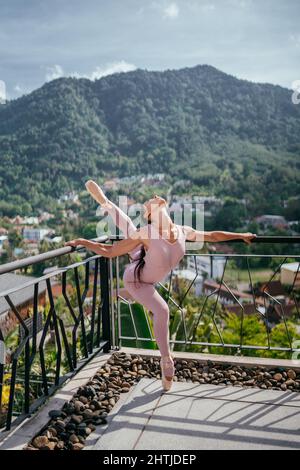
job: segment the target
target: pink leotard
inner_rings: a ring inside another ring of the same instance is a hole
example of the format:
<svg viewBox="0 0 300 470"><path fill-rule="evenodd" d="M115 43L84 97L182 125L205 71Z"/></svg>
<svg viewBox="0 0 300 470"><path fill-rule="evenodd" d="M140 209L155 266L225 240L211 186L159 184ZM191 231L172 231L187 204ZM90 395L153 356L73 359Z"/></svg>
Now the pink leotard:
<svg viewBox="0 0 300 470"><path fill-rule="evenodd" d="M140 283L155 283L160 282L174 269L185 254L185 234L182 226L176 224L177 230L177 240L171 243L160 235L156 227L150 224L148 228L149 247L144 258L145 263L141 271L141 279ZM140 248L132 254L133 261L126 267L123 279L127 282L135 282L134 276L134 272L140 252Z"/></svg>

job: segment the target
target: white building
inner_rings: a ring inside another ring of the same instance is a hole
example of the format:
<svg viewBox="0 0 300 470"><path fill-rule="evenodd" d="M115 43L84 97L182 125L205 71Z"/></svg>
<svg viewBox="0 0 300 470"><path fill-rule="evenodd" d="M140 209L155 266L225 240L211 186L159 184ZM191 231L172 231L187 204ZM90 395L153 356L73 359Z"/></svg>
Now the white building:
<svg viewBox="0 0 300 470"><path fill-rule="evenodd" d="M279 215L272 215L266 214L255 218L256 222L262 225L266 228L270 226L274 227L275 228L287 227L288 225L286 220L283 216Z"/></svg>
<svg viewBox="0 0 300 470"><path fill-rule="evenodd" d="M38 225L39 221L38 217L28 216L29 217L24 217L23 220L22 224L27 225Z"/></svg>
<svg viewBox="0 0 300 470"><path fill-rule="evenodd" d="M74 202L72 203L78 202L79 198L78 194L74 191L73 191L66 193L60 196L58 200L59 203L68 202Z"/></svg>
<svg viewBox="0 0 300 470"><path fill-rule="evenodd" d="M50 243L56 243L54 244L61 243L63 239L62 236L55 236L51 238L52 237L45 236L47 237L44 237L45 240Z"/></svg>
<svg viewBox="0 0 300 470"><path fill-rule="evenodd" d="M1 235L0 238L0 250L4 249L3 248L3 245L4 243L8 238L9 237L5 235Z"/></svg>
<svg viewBox="0 0 300 470"><path fill-rule="evenodd" d="M199 274L206 273L207 277L214 279L217 278L221 278L223 273L226 260L224 256L212 256L199 255L195 256L187 256L187 269L192 271L196 271L196 267Z"/></svg>
<svg viewBox="0 0 300 470"><path fill-rule="evenodd" d="M180 279L184 279L190 283L194 281L193 285L194 291L196 296L201 296L203 288L203 278L199 273L196 278L196 272L188 269L183 269L181 270L174 270L173 273L173 280L177 277Z"/></svg>
<svg viewBox="0 0 300 470"><path fill-rule="evenodd" d="M300 259L299 262L288 263L282 264L281 268L280 277L281 284L292 285L293 285L295 279L295 288L296 287L300 287L300 266L299 268Z"/></svg>
<svg viewBox="0 0 300 470"><path fill-rule="evenodd" d="M23 233L23 238L34 242L38 242L44 239L51 231L50 229L36 228L24 228Z"/></svg>

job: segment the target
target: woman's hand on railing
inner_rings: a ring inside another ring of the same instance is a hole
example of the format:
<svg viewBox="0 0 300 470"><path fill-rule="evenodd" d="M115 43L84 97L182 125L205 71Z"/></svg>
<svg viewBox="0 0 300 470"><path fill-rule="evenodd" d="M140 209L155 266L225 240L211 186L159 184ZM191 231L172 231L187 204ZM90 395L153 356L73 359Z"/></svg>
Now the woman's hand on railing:
<svg viewBox="0 0 300 470"><path fill-rule="evenodd" d="M81 238L76 239L72 240L71 240L65 243L65 247L66 246L76 247L80 245L84 245L85 239Z"/></svg>
<svg viewBox="0 0 300 470"><path fill-rule="evenodd" d="M244 242L250 245L253 239L257 237L257 235L250 232L247 232L242 234L242 238Z"/></svg>
<svg viewBox="0 0 300 470"><path fill-rule="evenodd" d="M97 242L90 240L88 240L83 238L79 238L77 239L71 240L65 243L65 246L69 246L74 247L81 246L95 253L106 257L110 257L112 254L111 249L112 251L113 246L111 245L107 245L104 243Z"/></svg>

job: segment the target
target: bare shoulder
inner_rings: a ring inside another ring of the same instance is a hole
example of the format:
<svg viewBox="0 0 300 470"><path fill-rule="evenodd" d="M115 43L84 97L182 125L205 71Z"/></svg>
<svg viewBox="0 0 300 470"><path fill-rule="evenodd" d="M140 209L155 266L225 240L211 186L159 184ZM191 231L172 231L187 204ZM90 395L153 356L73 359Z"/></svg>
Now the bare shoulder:
<svg viewBox="0 0 300 470"><path fill-rule="evenodd" d="M200 231L195 229L190 226L186 225L182 225L181 227L183 232L185 236L187 241L201 241L205 240L206 236L208 232Z"/></svg>
<svg viewBox="0 0 300 470"><path fill-rule="evenodd" d="M187 236L192 234L196 231L193 228L187 225L179 225L179 226L182 230L186 237Z"/></svg>
<svg viewBox="0 0 300 470"><path fill-rule="evenodd" d="M149 238L149 227L150 226L146 225L141 227L140 228L130 234L130 238L136 240L145 240Z"/></svg>

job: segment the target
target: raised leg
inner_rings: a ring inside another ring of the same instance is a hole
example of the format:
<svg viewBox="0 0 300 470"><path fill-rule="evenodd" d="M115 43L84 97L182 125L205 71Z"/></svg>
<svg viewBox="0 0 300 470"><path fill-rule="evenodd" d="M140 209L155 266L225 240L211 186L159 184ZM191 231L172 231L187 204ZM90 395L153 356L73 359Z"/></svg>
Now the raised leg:
<svg viewBox="0 0 300 470"><path fill-rule="evenodd" d="M126 238L130 236L131 233L137 230L136 226L135 226L130 217L125 214L120 208L107 198L102 190L98 184L91 180L88 180L86 184L87 189L91 195L109 214L112 218L115 224L123 233Z"/></svg>
<svg viewBox="0 0 300 470"><path fill-rule="evenodd" d="M133 222L127 214L111 201L107 198L101 188L94 181L90 180L86 184L87 189L91 195L108 213L112 219L114 223L121 231L125 237L125 238L129 238L133 232L135 232L137 229ZM135 259L138 255L140 251L142 244L133 250L130 254L131 258Z"/></svg>
<svg viewBox="0 0 300 470"><path fill-rule="evenodd" d="M126 238L130 237L132 233L136 231L137 229L133 222L128 215L124 212L116 205L112 202L108 200L107 204L103 206L108 213L111 217L115 225L121 230L123 234Z"/></svg>

